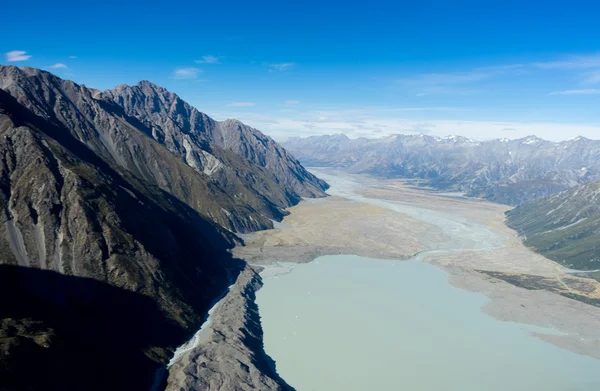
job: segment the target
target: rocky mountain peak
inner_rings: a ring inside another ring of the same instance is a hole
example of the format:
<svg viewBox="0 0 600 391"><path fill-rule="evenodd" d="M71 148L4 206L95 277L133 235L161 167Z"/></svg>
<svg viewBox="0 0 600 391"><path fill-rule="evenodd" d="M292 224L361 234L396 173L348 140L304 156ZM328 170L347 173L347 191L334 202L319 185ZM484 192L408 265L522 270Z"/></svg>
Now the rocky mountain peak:
<svg viewBox="0 0 600 391"><path fill-rule="evenodd" d="M534 135L531 135L518 140L522 143L520 144L531 145L539 143L544 142L546 141Z"/></svg>
<svg viewBox="0 0 600 391"><path fill-rule="evenodd" d="M0 66L0 251L0 294L19 298L0 305L0 388L80 390L83 383L88 390L149 390L155 370L167 363L175 347L187 340L200 325L210 305L232 282L243 266L241 261L233 260L227 249L240 240L235 234L269 228L286 213L285 209L306 197L323 196L327 184L306 171L285 149L257 130L237 122L218 123L163 88L146 81L101 92L37 69ZM30 367L42 368L33 378Z"/></svg>

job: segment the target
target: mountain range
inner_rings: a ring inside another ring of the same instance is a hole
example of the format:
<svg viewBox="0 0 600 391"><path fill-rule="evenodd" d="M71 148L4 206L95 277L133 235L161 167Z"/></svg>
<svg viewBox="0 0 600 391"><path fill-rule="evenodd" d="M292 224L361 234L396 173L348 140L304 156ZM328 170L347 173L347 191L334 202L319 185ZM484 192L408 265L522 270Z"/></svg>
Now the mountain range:
<svg viewBox="0 0 600 391"><path fill-rule="evenodd" d="M248 303L260 283L258 275L241 260L232 258L230 249L243 240L236 234L270 228L304 197L324 197L328 185L307 171L302 164L342 168L350 172L411 179L420 184L518 206L507 213L507 223L521 234L526 245L569 268L585 270L589 276L600 280L600 142L581 137L558 143L534 137L477 142L458 136L439 138L423 135L396 135L378 139L350 139L343 135L292 138L282 145L238 120L215 121L167 90L146 80L100 92L38 69L0 66L0 296L0 390L150 390L156 372L168 362L174 351L198 329L210 307L240 275L246 285L234 287ZM227 346L232 355L218 363L226 376L214 376L214 384L243 384L247 388L287 389L262 349L260 320L255 306L249 306L231 331L245 348ZM193 356L200 361L204 356L219 357L217 345ZM185 373L176 384L200 384L194 374ZM198 363L197 370L206 375L213 369ZM227 373L242 355L245 361Z"/></svg>
<svg viewBox="0 0 600 391"><path fill-rule="evenodd" d="M0 66L0 200L3 222L0 226L0 292L4 298L0 311L0 390L81 389L148 390L155 370L167 363L175 348L197 330L212 302L223 293L245 266L242 261L232 259L228 249L241 240L234 234L269 228L286 213L284 209L297 203L302 197L323 197L327 184L306 171L298 161L270 138L236 120L215 121L163 88L146 81L133 86L122 85L108 91L95 90L37 69ZM36 376L31 376L31 367L36 367Z"/></svg>
<svg viewBox="0 0 600 391"><path fill-rule="evenodd" d="M600 280L600 141L579 137L561 142L551 142L532 136L515 140L502 139L478 142L459 136L440 138L423 135L396 135L378 139L350 139L343 134L327 136L316 136L303 139L293 138L282 144L308 165L342 168L350 172L414 179L420 184L440 189L465 192L468 196L479 197L517 207L507 212L507 224L519 232L526 246L568 268L587 271L581 274Z"/></svg>
<svg viewBox="0 0 600 391"><path fill-rule="evenodd" d="M396 135L375 139L360 138L351 139L342 134L303 138L292 138L282 144L306 165L336 167L355 173L365 173L387 177L397 177L417 179L422 183L438 189L463 192L467 195L510 205L519 205L543 196L547 196L600 178L600 141L579 137L565 142L551 142L532 136L515 140L501 139L478 142L457 135L441 138L424 135Z"/></svg>

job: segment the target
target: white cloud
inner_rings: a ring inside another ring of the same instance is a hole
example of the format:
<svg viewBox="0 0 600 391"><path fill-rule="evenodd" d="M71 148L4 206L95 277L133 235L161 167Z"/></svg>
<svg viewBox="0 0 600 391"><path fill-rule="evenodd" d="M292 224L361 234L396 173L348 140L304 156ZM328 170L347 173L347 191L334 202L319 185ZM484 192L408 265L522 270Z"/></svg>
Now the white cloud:
<svg viewBox="0 0 600 391"><path fill-rule="evenodd" d="M227 106L232 107L249 107L254 106L257 104L253 102L231 102L227 104Z"/></svg>
<svg viewBox="0 0 600 391"><path fill-rule="evenodd" d="M600 83L600 70L598 70L596 71L590 72L585 75L584 84L596 84Z"/></svg>
<svg viewBox="0 0 600 391"><path fill-rule="evenodd" d="M581 80L581 84L587 85L600 83L600 53L594 53L596 54L578 55L571 55L556 61L540 62L532 64L534 66L544 70L548 70L570 72L576 75ZM578 90L560 91L551 93L551 95L563 95L586 94L596 94L595 90L585 89Z"/></svg>
<svg viewBox="0 0 600 391"><path fill-rule="evenodd" d="M300 101L298 100L286 100L284 103L284 104L289 105L295 105L300 104Z"/></svg>
<svg viewBox="0 0 600 391"><path fill-rule="evenodd" d="M464 111L464 109L457 108L443 107L404 107L400 108L396 108L390 109L392 111Z"/></svg>
<svg viewBox="0 0 600 391"><path fill-rule="evenodd" d="M12 51L5 53L5 55L6 61L10 62L25 61L31 58L33 56L29 55L28 55L26 51Z"/></svg>
<svg viewBox="0 0 600 391"><path fill-rule="evenodd" d="M270 72L280 72L291 68L296 64L292 63L275 63L271 64L267 64L270 69Z"/></svg>
<svg viewBox="0 0 600 391"><path fill-rule="evenodd" d="M433 73L420 74L413 76L396 80L396 83L417 96L421 96L437 94L449 94L463 95L481 92L478 88L482 83L497 77L513 75L522 75L536 71L547 70L574 72L581 80L583 84L595 84L600 83L600 53L594 54L565 56L555 61L522 63L478 67L465 72Z"/></svg>
<svg viewBox="0 0 600 391"><path fill-rule="evenodd" d="M477 71L496 72L498 72L512 70L524 68L527 65L523 64L507 64L505 65L497 65L482 67L476 69Z"/></svg>
<svg viewBox="0 0 600 391"><path fill-rule="evenodd" d="M219 64L220 62L220 57L215 56L211 55L206 55L208 56L202 56L202 59L199 60L195 60L196 63L203 64Z"/></svg>
<svg viewBox="0 0 600 391"><path fill-rule="evenodd" d="M57 63L48 67L51 68L55 69L59 68L63 68L64 69L69 67L63 63Z"/></svg>
<svg viewBox="0 0 600 391"><path fill-rule="evenodd" d="M198 74L204 72L200 69L196 68L181 68L175 70L173 76L174 79L196 79L198 76Z"/></svg>
<svg viewBox="0 0 600 391"><path fill-rule="evenodd" d="M592 54L590 55L573 55L561 60L535 63L534 65L540 68L545 69L580 69L593 68L600 67L600 54Z"/></svg>
<svg viewBox="0 0 600 391"><path fill-rule="evenodd" d="M576 89L574 90L558 91L552 92L548 95L593 95L600 94L600 89Z"/></svg>
<svg viewBox="0 0 600 391"><path fill-rule="evenodd" d="M479 70L469 72L451 73L436 73L420 74L412 77L396 80L399 85L413 92L418 96L423 96L427 94L469 94L478 92L471 87L477 82L482 81L490 77L491 72L484 72Z"/></svg>
<svg viewBox="0 0 600 391"><path fill-rule="evenodd" d="M249 113L241 111L230 111L216 115L218 119L236 118L260 130L278 140L283 140L292 136L306 137L316 135L344 133L351 137L381 137L398 133L409 134L425 133L432 136L444 137L448 135L460 135L476 140L486 140L506 137L519 138L534 134L540 137L555 141L562 141L579 135L594 139L600 138L600 124L578 124L543 122L532 123L497 121L471 121L448 119L426 119L425 115L418 115L414 118L403 118L394 115L393 109L354 109L356 110L322 111L295 113L291 116L284 114Z"/></svg>
<svg viewBox="0 0 600 391"><path fill-rule="evenodd" d="M76 56L70 56L67 58L71 59L75 59L78 57Z"/></svg>
<svg viewBox="0 0 600 391"><path fill-rule="evenodd" d="M464 73L436 73L422 74L410 79L401 80L401 82L408 83L432 85L464 84L485 79L489 77L489 74L482 72L466 72Z"/></svg>

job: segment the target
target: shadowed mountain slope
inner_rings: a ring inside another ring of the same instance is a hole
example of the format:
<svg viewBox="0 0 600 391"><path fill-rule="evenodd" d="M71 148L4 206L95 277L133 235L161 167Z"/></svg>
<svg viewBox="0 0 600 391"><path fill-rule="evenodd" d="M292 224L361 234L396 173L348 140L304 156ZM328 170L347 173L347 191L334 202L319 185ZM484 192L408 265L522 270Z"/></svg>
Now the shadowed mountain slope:
<svg viewBox="0 0 600 391"><path fill-rule="evenodd" d="M37 69L0 66L0 215L0 292L6 303L0 310L0 389L125 390L148 390L155 370L167 363L175 348L192 335L203 321L210 306L235 279L245 263L232 259L229 250L239 239L230 231L245 232L268 227L303 196L322 196L326 184L305 171L288 153L261 133L239 125L238 133L261 139L260 146L242 140L236 148L228 148L201 137L181 153L155 134L160 121L127 113L109 94L81 86ZM171 129L172 139L185 144L184 128ZM42 367L33 377L31 366Z"/></svg>
<svg viewBox="0 0 600 391"><path fill-rule="evenodd" d="M225 267L218 261L228 259L227 250L236 239L225 230L205 219L196 211L161 189L139 181L128 173L118 174L119 167L106 162L69 134L34 115L6 93L0 90L0 203L4 222L0 227L0 263L22 267L20 271L12 271L13 275L27 274L30 267L44 269L68 275L90 278L133 293L154 303L151 307L130 307L114 313L112 320L106 312L97 320L102 322L133 321L128 317L147 316L178 331L171 333L156 346L148 339L142 348L125 344L121 348L123 353L146 357L157 366L169 357L173 348L200 323L213 298L221 292L229 281ZM131 378L148 378L147 366L132 362ZM14 300L32 322L39 319L18 294ZM153 326L152 321L137 331L142 335L149 333ZM86 297L87 287L71 293ZM111 305L98 298L107 308ZM147 315L144 308L153 308ZM41 282L26 286L45 285Z"/></svg>

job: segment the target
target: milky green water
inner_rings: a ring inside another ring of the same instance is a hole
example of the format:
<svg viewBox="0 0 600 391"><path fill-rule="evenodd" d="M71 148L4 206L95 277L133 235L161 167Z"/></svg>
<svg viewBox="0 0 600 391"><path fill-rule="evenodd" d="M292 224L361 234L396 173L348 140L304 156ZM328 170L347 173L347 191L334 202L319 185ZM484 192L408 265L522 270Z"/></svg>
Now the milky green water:
<svg viewBox="0 0 600 391"><path fill-rule="evenodd" d="M409 262L370 259L356 256L329 256L319 258L311 263L299 265L287 274L265 278L264 286L257 295L264 333L266 351L276 362L279 374L299 391L325 390L330 391L400 390L493 391L497 390L530 391L600 390L600 361L564 350L530 335L533 327L495 320L480 310L487 298L483 295L454 288L448 282L445 273L428 264L417 262L431 254L456 253L471 251L486 251L500 247L505 239L485 225L469 221L465 217L417 206L363 196L358 190L360 185L352 177L319 170L313 170L331 185L330 194L354 200L378 205L429 223L444 233L445 239L435 243L427 243L428 237L421 238L433 251L422 252Z"/></svg>
<svg viewBox="0 0 600 391"><path fill-rule="evenodd" d="M418 262L399 262L350 256L325 256L307 264L299 265L290 273L268 278L257 296L265 337L265 351L275 360L279 374L299 391L320 390L334 391L371 390L451 390L471 391L492 390L600 390L600 361L563 350L531 336L529 327L514 323L498 321L482 312L481 308L487 299L482 295L457 289L449 285L446 274L430 265Z"/></svg>

